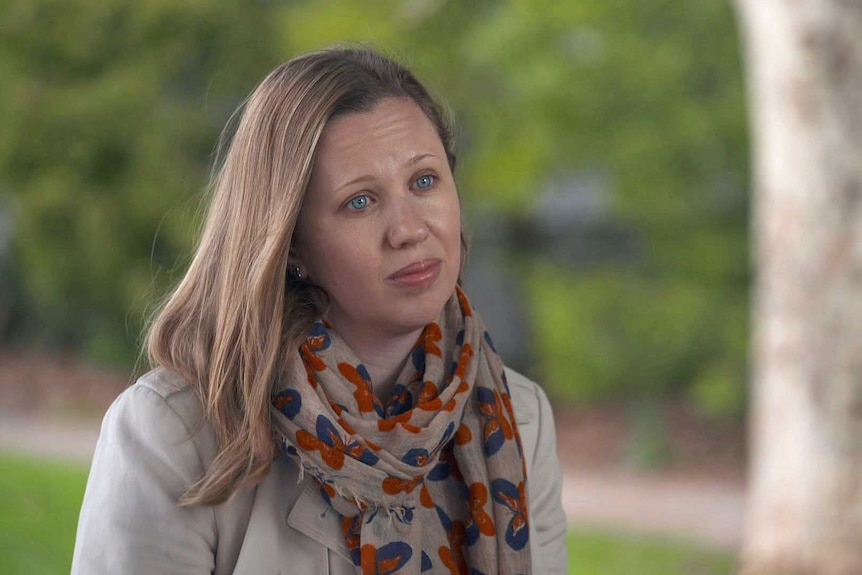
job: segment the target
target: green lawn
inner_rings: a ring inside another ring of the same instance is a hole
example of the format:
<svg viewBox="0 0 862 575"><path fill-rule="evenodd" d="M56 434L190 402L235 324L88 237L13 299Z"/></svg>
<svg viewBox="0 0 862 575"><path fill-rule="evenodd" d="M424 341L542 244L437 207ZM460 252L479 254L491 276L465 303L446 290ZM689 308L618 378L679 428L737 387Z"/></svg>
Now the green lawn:
<svg viewBox="0 0 862 575"><path fill-rule="evenodd" d="M11 575L69 573L78 514L86 482L86 467L40 461L17 456L0 454L0 542L0 573Z"/></svg>
<svg viewBox="0 0 862 575"><path fill-rule="evenodd" d="M686 543L657 538L572 528L567 535L567 544L569 560L569 573L579 575L618 575L727 575L735 572L732 554L703 549Z"/></svg>
<svg viewBox="0 0 862 575"><path fill-rule="evenodd" d="M86 480L86 468L79 466L40 461L18 456L0 455L0 573L8 575L69 573L78 513ZM732 572L733 561L730 555L697 549L687 545L655 538L644 538L607 532L573 529L568 534L569 573L579 575L725 575Z"/></svg>

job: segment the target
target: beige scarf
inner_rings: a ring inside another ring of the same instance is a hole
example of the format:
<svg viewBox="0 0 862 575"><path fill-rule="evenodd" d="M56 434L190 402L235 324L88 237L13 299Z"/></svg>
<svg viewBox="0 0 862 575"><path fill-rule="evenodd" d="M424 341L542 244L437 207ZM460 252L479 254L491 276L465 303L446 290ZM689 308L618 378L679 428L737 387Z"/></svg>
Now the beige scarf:
<svg viewBox="0 0 862 575"><path fill-rule="evenodd" d="M526 470L503 367L483 324L458 287L439 318L425 328L386 403L374 396L368 372L348 347L325 322L317 322L299 352L301 360L273 400L273 428L285 455L316 480L322 495L341 516L346 541L359 574L407 573L521 574L530 572L530 545L525 490Z"/></svg>

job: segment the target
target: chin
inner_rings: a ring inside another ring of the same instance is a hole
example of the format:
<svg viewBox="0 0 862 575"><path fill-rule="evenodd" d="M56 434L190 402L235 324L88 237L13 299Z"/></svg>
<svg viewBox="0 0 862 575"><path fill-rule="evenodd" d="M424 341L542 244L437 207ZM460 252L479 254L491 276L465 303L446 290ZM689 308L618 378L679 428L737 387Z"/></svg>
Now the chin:
<svg viewBox="0 0 862 575"><path fill-rule="evenodd" d="M447 295L442 292L429 293L427 299L420 302L406 302L399 323L411 329L419 329L424 327L437 319L454 292L454 283L452 289Z"/></svg>

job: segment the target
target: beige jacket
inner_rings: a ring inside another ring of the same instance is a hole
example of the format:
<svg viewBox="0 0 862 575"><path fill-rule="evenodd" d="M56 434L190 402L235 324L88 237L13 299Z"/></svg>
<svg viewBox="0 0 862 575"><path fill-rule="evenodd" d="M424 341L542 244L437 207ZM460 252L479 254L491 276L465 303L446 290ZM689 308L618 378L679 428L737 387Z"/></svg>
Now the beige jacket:
<svg viewBox="0 0 862 575"><path fill-rule="evenodd" d="M240 491L226 503L211 507L180 508L175 502L187 487L201 476L218 451L215 436L208 423L192 436L201 415L201 406L193 391L171 372L161 369L146 374L116 400L104 418L80 515L72 569L72 574L307 574L355 574L336 513L330 509L308 477L300 482L297 467L282 459L276 460L267 476L256 487ZM527 460L530 531L533 573L566 573L565 518L561 505L561 475L555 448L555 435L550 404L541 389L520 374L507 370L513 405Z"/></svg>

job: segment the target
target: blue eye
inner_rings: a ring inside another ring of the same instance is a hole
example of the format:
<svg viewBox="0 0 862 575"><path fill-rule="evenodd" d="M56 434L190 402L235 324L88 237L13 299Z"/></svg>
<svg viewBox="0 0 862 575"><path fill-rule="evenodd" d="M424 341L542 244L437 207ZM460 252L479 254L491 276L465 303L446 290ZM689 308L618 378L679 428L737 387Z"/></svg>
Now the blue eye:
<svg viewBox="0 0 862 575"><path fill-rule="evenodd" d="M429 189L433 184L436 176L428 175L423 175L418 178L415 183L416 187L420 189Z"/></svg>
<svg viewBox="0 0 862 575"><path fill-rule="evenodd" d="M355 210L361 210L367 207L369 200L367 196L363 195L362 196L358 196L350 200L348 205Z"/></svg>

